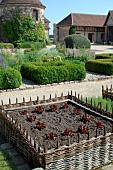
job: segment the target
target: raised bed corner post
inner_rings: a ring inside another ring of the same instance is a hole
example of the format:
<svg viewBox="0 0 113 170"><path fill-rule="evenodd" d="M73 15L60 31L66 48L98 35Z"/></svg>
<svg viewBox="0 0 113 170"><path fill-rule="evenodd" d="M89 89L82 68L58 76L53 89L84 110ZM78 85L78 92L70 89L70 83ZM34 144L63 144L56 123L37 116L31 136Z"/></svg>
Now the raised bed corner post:
<svg viewBox="0 0 113 170"><path fill-rule="evenodd" d="M83 98L81 94L81 104L83 102Z"/></svg>
<svg viewBox="0 0 113 170"><path fill-rule="evenodd" d="M57 94L55 92L55 99L57 99Z"/></svg>
<svg viewBox="0 0 113 170"><path fill-rule="evenodd" d="M30 102L32 102L32 99L30 95Z"/></svg>
<svg viewBox="0 0 113 170"><path fill-rule="evenodd" d="M63 100L63 92L61 92L61 97Z"/></svg>
<svg viewBox="0 0 113 170"><path fill-rule="evenodd" d="M44 144L43 148L44 146L44 153L47 153L47 148L45 144Z"/></svg>
<svg viewBox="0 0 113 170"><path fill-rule="evenodd" d="M106 113L108 110L108 104L106 102Z"/></svg>

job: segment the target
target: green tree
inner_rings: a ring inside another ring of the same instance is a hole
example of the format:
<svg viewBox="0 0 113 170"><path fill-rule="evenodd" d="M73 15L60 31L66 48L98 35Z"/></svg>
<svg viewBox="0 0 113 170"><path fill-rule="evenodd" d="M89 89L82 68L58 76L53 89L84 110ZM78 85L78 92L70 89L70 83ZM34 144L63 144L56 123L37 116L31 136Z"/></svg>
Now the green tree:
<svg viewBox="0 0 113 170"><path fill-rule="evenodd" d="M30 15L22 15L22 11L18 8L10 11L7 11L4 16L2 20L2 28L4 37L8 39L10 42L14 43L19 42L34 41L34 42L39 40L40 39L46 39L44 26L43 25L41 21L38 25L33 21L33 20Z"/></svg>
<svg viewBox="0 0 113 170"><path fill-rule="evenodd" d="M76 30L74 25L70 27L69 31L69 35L74 34L75 34Z"/></svg>
<svg viewBox="0 0 113 170"><path fill-rule="evenodd" d="M44 27L44 24L42 22L41 20L37 26L37 35L40 40L46 40L46 35Z"/></svg>

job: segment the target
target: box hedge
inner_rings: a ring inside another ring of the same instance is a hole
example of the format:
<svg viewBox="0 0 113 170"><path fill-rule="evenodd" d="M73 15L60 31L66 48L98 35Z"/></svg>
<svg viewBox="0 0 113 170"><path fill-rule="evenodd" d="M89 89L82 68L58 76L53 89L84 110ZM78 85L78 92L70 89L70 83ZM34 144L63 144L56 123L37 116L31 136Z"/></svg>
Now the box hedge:
<svg viewBox="0 0 113 170"><path fill-rule="evenodd" d="M90 71L102 74L109 75L113 75L113 59L100 59L96 60L90 60L86 62L85 66L87 71Z"/></svg>
<svg viewBox="0 0 113 170"><path fill-rule="evenodd" d="M66 37L65 37L64 41L66 45L66 48L74 48L79 49L83 48L87 49L85 48L89 49L91 46L91 44L89 40L86 36L77 34L74 34L70 35Z"/></svg>
<svg viewBox="0 0 113 170"><path fill-rule="evenodd" d="M102 54L97 54L95 55L95 59L109 59L113 57L113 54L111 53L106 53Z"/></svg>
<svg viewBox="0 0 113 170"><path fill-rule="evenodd" d="M7 89L18 88L22 83L22 78L20 72L12 68L8 68L6 69L0 69L0 89Z"/></svg>
<svg viewBox="0 0 113 170"><path fill-rule="evenodd" d="M1 50L3 48L7 48L5 49L9 48L13 49L14 47L15 46L11 43L2 43L1 41L0 46Z"/></svg>
<svg viewBox="0 0 113 170"><path fill-rule="evenodd" d="M40 63L36 63L32 62L34 63L24 63L21 67L21 72L22 76L35 82L39 84L48 84L52 83L68 81L75 80L80 80L84 79L86 75L86 71L84 66L73 64L62 62L47 62L43 63L39 62Z"/></svg>

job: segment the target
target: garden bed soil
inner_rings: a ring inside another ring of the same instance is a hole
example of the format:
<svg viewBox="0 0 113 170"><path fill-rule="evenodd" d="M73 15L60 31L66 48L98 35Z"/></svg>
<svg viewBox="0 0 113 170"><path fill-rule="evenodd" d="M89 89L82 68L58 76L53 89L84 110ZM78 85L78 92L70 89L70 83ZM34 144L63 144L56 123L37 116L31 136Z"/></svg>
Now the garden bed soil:
<svg viewBox="0 0 113 170"><path fill-rule="evenodd" d="M21 108L11 109L6 110L5 112L9 114L9 117L13 117L14 120L18 120L18 122L22 124L22 128L23 126L28 132L31 137L36 140L37 143L40 143L41 149L45 145L48 150L51 149L55 149L59 144L59 146L68 145L69 139L70 137L70 143L78 142L78 134L79 134L80 140L80 141L85 140L89 138L96 137L96 128L97 130L97 136L103 135L105 131L103 130L106 129L106 133L108 133L112 131L112 124L109 120L105 120L101 117L95 115L83 109L68 101L64 101L62 102L47 104L40 104L40 106L42 106L44 110L42 113L36 113L35 108L37 107L35 106L25 107ZM82 125L89 128L89 134L79 133L81 131L77 129ZM84 122L83 119L83 115L85 115L85 113L89 115L91 120L88 122ZM101 126L103 127L97 129L96 127L96 123L97 121L102 122L104 126ZM27 120L27 115L28 117L29 119L29 115L33 115L34 119L32 122L31 122ZM38 123L43 123L44 127L40 130L41 129L36 128L36 122L38 126L40 124ZM51 105L54 105L58 108L54 111L51 111L50 108ZM74 111L72 110L78 110L78 115L77 113L73 113ZM67 108L63 108L64 104L66 104L65 107L67 104ZM24 114L25 111L27 111L27 114L26 113Z"/></svg>

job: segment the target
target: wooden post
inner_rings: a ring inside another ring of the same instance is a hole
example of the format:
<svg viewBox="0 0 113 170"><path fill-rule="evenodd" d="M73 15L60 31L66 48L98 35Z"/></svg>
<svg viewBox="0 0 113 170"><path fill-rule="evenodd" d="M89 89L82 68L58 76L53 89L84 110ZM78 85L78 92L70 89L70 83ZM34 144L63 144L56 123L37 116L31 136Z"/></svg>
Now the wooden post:
<svg viewBox="0 0 113 170"><path fill-rule="evenodd" d="M11 99L9 97L9 105L11 105Z"/></svg>
<svg viewBox="0 0 113 170"><path fill-rule="evenodd" d="M102 103L100 101L100 111L102 111Z"/></svg>
<svg viewBox="0 0 113 170"><path fill-rule="evenodd" d="M71 89L71 99L70 97L71 101L73 98L73 94Z"/></svg>
<svg viewBox="0 0 113 170"><path fill-rule="evenodd" d="M57 150L59 147L59 139L58 137L57 144Z"/></svg>
<svg viewBox="0 0 113 170"><path fill-rule="evenodd" d="M106 136L106 127L104 125L104 136Z"/></svg>
<svg viewBox="0 0 113 170"><path fill-rule="evenodd" d="M18 104L18 98L16 98L16 104Z"/></svg>
<svg viewBox="0 0 113 170"><path fill-rule="evenodd" d="M30 103L32 100L31 95L30 97Z"/></svg>
<svg viewBox="0 0 113 170"><path fill-rule="evenodd" d="M4 103L3 105L3 100L1 100L1 104L3 107Z"/></svg>
<svg viewBox="0 0 113 170"><path fill-rule="evenodd" d="M80 99L80 94L78 92L78 103Z"/></svg>
<svg viewBox="0 0 113 170"><path fill-rule="evenodd" d="M86 98L86 107L87 105L87 96Z"/></svg>
<svg viewBox="0 0 113 170"><path fill-rule="evenodd" d="M76 100L76 91L75 93L75 102Z"/></svg>
<svg viewBox="0 0 113 170"><path fill-rule="evenodd" d="M106 102L106 113L108 110L108 104Z"/></svg>
<svg viewBox="0 0 113 170"><path fill-rule="evenodd" d="M43 95L43 101L45 101L45 95Z"/></svg>
<svg viewBox="0 0 113 170"><path fill-rule="evenodd" d="M112 125L112 134L113 132L113 123Z"/></svg>
<svg viewBox="0 0 113 170"><path fill-rule="evenodd" d="M50 93L50 98L49 98L51 101L51 95Z"/></svg>
<svg viewBox="0 0 113 170"><path fill-rule="evenodd" d="M81 94L81 96L81 104L83 99L82 96Z"/></svg>
<svg viewBox="0 0 113 170"><path fill-rule="evenodd" d="M44 153L47 153L47 148L45 144L44 145Z"/></svg>
<svg viewBox="0 0 113 170"><path fill-rule="evenodd" d="M110 92L112 92L112 85L111 83Z"/></svg>
<svg viewBox="0 0 113 170"><path fill-rule="evenodd" d="M80 134L78 132L78 144L80 141Z"/></svg>
<svg viewBox="0 0 113 170"><path fill-rule="evenodd" d="M98 128L96 128L96 139L98 135L98 133L97 135L98 131Z"/></svg>
<svg viewBox="0 0 113 170"><path fill-rule="evenodd" d="M90 135L88 130L88 136L87 140L89 140L89 135Z"/></svg>
<svg viewBox="0 0 113 170"><path fill-rule="evenodd" d="M69 98L69 90L68 92L68 100Z"/></svg>
<svg viewBox="0 0 113 170"><path fill-rule="evenodd" d="M113 120L113 106L112 108L112 115L111 116Z"/></svg>
<svg viewBox="0 0 113 170"><path fill-rule="evenodd" d="M57 99L57 94L55 92L55 99Z"/></svg>
<svg viewBox="0 0 113 170"><path fill-rule="evenodd" d="M36 146L36 142L34 138L34 148L37 149Z"/></svg>
<svg viewBox="0 0 113 170"><path fill-rule="evenodd" d="M39 102L39 96L37 96L37 102Z"/></svg>
<svg viewBox="0 0 113 170"><path fill-rule="evenodd" d="M63 91L61 94L61 98L63 98Z"/></svg>
<svg viewBox="0 0 113 170"><path fill-rule="evenodd" d="M92 97L91 99L91 107L92 105Z"/></svg>
<svg viewBox="0 0 113 170"><path fill-rule="evenodd" d="M69 147L71 143L70 139L70 136L68 136L68 145Z"/></svg>
<svg viewBox="0 0 113 170"><path fill-rule="evenodd" d="M40 154L40 143L38 143L38 151Z"/></svg>
<svg viewBox="0 0 113 170"><path fill-rule="evenodd" d="M25 103L25 98L23 96L23 103Z"/></svg>

